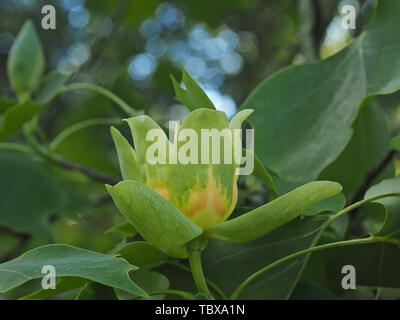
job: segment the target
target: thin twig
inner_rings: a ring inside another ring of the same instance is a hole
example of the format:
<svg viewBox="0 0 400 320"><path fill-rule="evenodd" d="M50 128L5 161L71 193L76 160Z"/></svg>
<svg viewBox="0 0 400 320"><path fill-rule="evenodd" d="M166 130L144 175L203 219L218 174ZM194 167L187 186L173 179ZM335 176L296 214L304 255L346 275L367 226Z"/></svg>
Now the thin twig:
<svg viewBox="0 0 400 320"><path fill-rule="evenodd" d="M369 188L377 176L383 171L393 158L396 153L396 151L394 150L390 150L381 161L378 165L369 170L363 182L349 202L349 204L355 203L356 202L362 199Z"/></svg>
<svg viewBox="0 0 400 320"><path fill-rule="evenodd" d="M113 185L119 182L121 180L120 179L106 175L90 169L86 167L67 161L69 160L61 159L52 159L52 162L56 164L65 169L76 171L77 171L87 176L93 180L96 181L107 184Z"/></svg>

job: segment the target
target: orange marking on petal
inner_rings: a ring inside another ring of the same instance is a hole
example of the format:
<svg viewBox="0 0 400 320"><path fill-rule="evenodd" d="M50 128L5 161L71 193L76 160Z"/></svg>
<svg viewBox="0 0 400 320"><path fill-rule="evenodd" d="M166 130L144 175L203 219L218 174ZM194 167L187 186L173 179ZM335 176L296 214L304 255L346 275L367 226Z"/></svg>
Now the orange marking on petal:
<svg viewBox="0 0 400 320"><path fill-rule="evenodd" d="M169 193L168 189L164 186L160 186L158 187L153 187L151 188L167 200L169 201Z"/></svg>
<svg viewBox="0 0 400 320"><path fill-rule="evenodd" d="M227 204L227 200L223 197L218 189L217 188L213 194L213 201L212 206L216 215L223 217L226 213L229 208L228 208Z"/></svg>
<svg viewBox="0 0 400 320"><path fill-rule="evenodd" d="M188 201L182 209L182 211L187 217L191 217L201 210L206 208L207 207L208 199L208 194L207 189L198 189L192 191L192 195L190 197Z"/></svg>

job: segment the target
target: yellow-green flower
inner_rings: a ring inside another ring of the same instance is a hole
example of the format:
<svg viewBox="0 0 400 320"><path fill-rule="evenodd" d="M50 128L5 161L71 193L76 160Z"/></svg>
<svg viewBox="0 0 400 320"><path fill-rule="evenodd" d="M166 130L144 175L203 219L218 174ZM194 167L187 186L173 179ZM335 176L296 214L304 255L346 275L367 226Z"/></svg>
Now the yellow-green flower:
<svg viewBox="0 0 400 320"><path fill-rule="evenodd" d="M240 111L230 122L224 112L208 109L197 109L188 115L181 125L177 126L175 133L176 139L172 143L156 122L146 115L131 118L126 120L131 128L135 149L129 152L133 155L127 164L121 155L122 151L118 146L117 140L121 139L119 132L114 128L112 132L120 155L120 162L124 179L134 179L146 184L176 207L187 217L197 225L203 229L226 220L232 212L237 202L237 176L236 171L237 165L234 158L233 129L240 129L241 123L253 110ZM202 129L217 129L220 133L224 128L232 132L230 143L232 143L232 163L224 164L224 143L230 140L228 136L220 139L220 147L221 155L219 164L212 163L212 147L213 141L211 137L207 137L209 148L209 164L202 163L201 154L201 144L206 143L202 138ZM185 132L185 129L192 129L196 134L198 139L197 144L198 148L194 163L182 164L179 157L182 153L182 148L190 142L188 137L185 141L177 141L180 134ZM165 145L165 163L150 164L147 158L150 148L155 143L159 145ZM158 129L161 134L153 141L146 140L149 130ZM171 161L175 154L175 162Z"/></svg>
<svg viewBox="0 0 400 320"><path fill-rule="evenodd" d="M191 112L175 130L175 139L171 142L158 124L148 116L143 115L127 119L132 133L135 149L131 147L127 141L116 129L112 127L112 134L118 153L123 179L129 181L134 180L137 184L146 185L169 202L198 227L203 231L212 226L226 220L234 209L237 201L237 173L238 163L234 153L240 151L239 160L241 153L241 144L234 146L234 129L240 129L242 122L251 114L253 110L244 110L238 113L230 122L224 112L202 108ZM213 139L208 135L208 147L203 150L208 150L208 164L202 156L201 146L206 143L201 131L216 129L218 133L223 132L232 134L218 137L220 144L218 150L213 149ZM188 128L197 136L197 158L186 149L190 138L184 135ZM157 146L166 146L157 150L156 155L159 159L165 159L160 163L153 163L149 158L149 152ZM108 187L117 205L123 201L119 192L113 192L114 188ZM225 149L227 142L231 144L230 148L231 162L225 160ZM140 213L130 220L134 226L140 229ZM213 163L212 153L219 150L221 157L219 163ZM191 156L197 160L182 164L180 160L184 156ZM149 134L151 130L157 133L155 140L149 140ZM165 215L165 212L158 212L159 215ZM131 207L131 211L136 209Z"/></svg>

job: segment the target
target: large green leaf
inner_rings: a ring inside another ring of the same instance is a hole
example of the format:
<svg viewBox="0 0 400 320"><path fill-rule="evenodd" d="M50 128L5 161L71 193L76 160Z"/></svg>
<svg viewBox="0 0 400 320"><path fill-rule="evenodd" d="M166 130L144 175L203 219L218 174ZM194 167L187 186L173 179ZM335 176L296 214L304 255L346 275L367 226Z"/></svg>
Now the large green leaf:
<svg viewBox="0 0 400 320"><path fill-rule="evenodd" d="M85 285L88 281L87 279L78 277L63 277L58 280L56 284L56 288L51 290L45 289L41 289L20 298L20 300L43 300L51 297L57 295L79 288Z"/></svg>
<svg viewBox="0 0 400 320"><path fill-rule="evenodd" d="M149 241L157 247L165 249L173 249L179 247L198 236L202 233L202 230L192 222L174 206L160 195L147 186L137 181L131 180L126 180L114 186L107 185L107 189L111 195L117 207L125 217L145 239Z"/></svg>
<svg viewBox="0 0 400 320"><path fill-rule="evenodd" d="M151 268L159 265L165 262L170 260L170 257L147 242L143 241L135 241L137 242L132 242L125 245L114 253L120 256L126 260L130 263L134 264L141 268Z"/></svg>
<svg viewBox="0 0 400 320"><path fill-rule="evenodd" d="M105 233L119 233L123 235L125 237L132 237L136 235L137 234L137 230L128 222L123 222L123 223L116 225L112 227L105 231Z"/></svg>
<svg viewBox="0 0 400 320"><path fill-rule="evenodd" d="M369 224L371 233L378 236L394 236L400 232L400 196L390 196L373 201L378 205L370 207L371 216L370 217ZM400 193L400 176L394 178L385 180L376 185L372 186L365 194L365 199L387 193L398 192Z"/></svg>
<svg viewBox="0 0 400 320"><path fill-rule="evenodd" d="M48 227L47 218L50 214L56 213L60 206L61 196L59 189L47 172L36 162L29 156L21 152L1 150L0 153L0 215L0 225L6 226L16 231L32 233L47 238L51 237Z"/></svg>
<svg viewBox="0 0 400 320"><path fill-rule="evenodd" d="M326 181L317 181L309 183L294 190L264 205L238 217L214 226L208 229L205 234L209 237L216 238L228 241L240 242L253 240L267 233L292 220L298 216L305 210L312 205L326 198L333 196L341 191L341 186L337 183Z"/></svg>
<svg viewBox="0 0 400 320"><path fill-rule="evenodd" d="M383 243L373 243L341 248L337 250L332 250L331 255L326 264L326 272L329 279L334 283L340 284L344 276L341 272L343 265L351 265L355 267L356 273L356 286L394 287L400 287L400 249L398 245Z"/></svg>
<svg viewBox="0 0 400 320"><path fill-rule="evenodd" d="M308 248L313 243L322 224L326 221L326 217L316 216L302 219L298 218L291 222L254 241L242 243L233 243L211 239L203 253L205 276L215 282L229 296L239 284L256 271L294 252ZM290 296L297 282L305 261L304 257L284 263L268 271L249 284L239 295L238 299L284 299Z"/></svg>
<svg viewBox="0 0 400 320"><path fill-rule="evenodd" d="M0 292L6 292L30 280L35 279L43 278L44 274L41 273L42 267L49 264L55 268L57 277L64 277L68 276L85 278L102 284L116 288L145 297L147 294L130 279L128 273L139 268L129 264L126 260L112 256L65 245L54 244L40 247L32 250L15 259L0 265Z"/></svg>
<svg viewBox="0 0 400 320"><path fill-rule="evenodd" d="M141 269L133 274L134 281L138 283L147 292L151 293L157 291L167 290L170 284L168 278L163 275L163 274L145 269ZM154 299L163 299L164 295L152 295L151 298Z"/></svg>
<svg viewBox="0 0 400 320"><path fill-rule="evenodd" d="M248 153L254 157L254 169L252 173L252 175L253 175L262 181L264 185L268 187L275 195L279 195L275 184L272 177L271 176L268 171L263 165L261 161L256 155L245 149L243 151L245 154Z"/></svg>
<svg viewBox="0 0 400 320"><path fill-rule="evenodd" d="M363 182L369 170L375 166L383 159L389 148L389 132L385 113L376 103L372 103L362 108L356 120L353 125L354 133L350 142L338 158L321 173L319 179L338 181L343 187L344 193L349 197L353 195Z"/></svg>
<svg viewBox="0 0 400 320"><path fill-rule="evenodd" d="M344 208L346 200L342 192L330 197L322 200L312 205L303 212L302 215L307 216L311 216L324 212L337 212Z"/></svg>
<svg viewBox="0 0 400 320"><path fill-rule="evenodd" d="M379 2L374 20L362 35L341 51L327 59L308 64L286 68L262 82L245 101L241 108L255 107L255 116L249 121L255 130L255 151L266 167L274 172L278 182L278 189L286 190L317 178L321 171L338 157L350 140L353 131L351 126L359 111L359 107L368 96L392 93L400 88L400 61L397 56L400 39L394 30L400 29L400 21L397 14L400 10L400 2L396 0L384 0Z"/></svg>

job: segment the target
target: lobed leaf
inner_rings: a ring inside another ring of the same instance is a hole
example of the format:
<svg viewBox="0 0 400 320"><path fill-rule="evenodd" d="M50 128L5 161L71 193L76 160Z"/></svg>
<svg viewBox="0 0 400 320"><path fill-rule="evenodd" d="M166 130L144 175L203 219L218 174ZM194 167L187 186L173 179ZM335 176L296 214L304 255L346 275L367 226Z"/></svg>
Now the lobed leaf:
<svg viewBox="0 0 400 320"><path fill-rule="evenodd" d="M14 288L23 284L29 280L43 278L44 274L41 273L42 267L46 265L50 265L54 267L56 271L56 276L61 277L71 276L74 277L81 277L87 279L145 297L148 295L130 279L128 273L139 268L130 264L126 260L112 256L66 245L54 244L40 247L34 249L13 260L0 264L0 292L6 292Z"/></svg>

